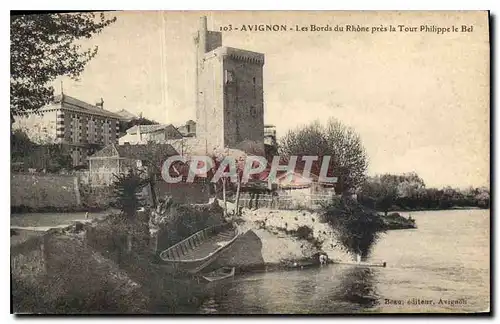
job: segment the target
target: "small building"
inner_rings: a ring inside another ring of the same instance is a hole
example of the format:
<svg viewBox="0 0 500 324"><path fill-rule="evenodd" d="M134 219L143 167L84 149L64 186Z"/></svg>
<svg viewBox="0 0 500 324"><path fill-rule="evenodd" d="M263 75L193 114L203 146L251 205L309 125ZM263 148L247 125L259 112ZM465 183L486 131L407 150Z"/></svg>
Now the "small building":
<svg viewBox="0 0 500 324"><path fill-rule="evenodd" d="M290 196L296 203L310 205L315 202L323 200L330 196L335 195L335 184L322 182L320 181L318 176L312 173L308 177L304 177L302 172L290 171L278 175L276 179L278 191L280 195Z"/></svg>
<svg viewBox="0 0 500 324"><path fill-rule="evenodd" d="M277 145L277 138L276 127L273 125L264 125L264 142L266 145L275 146Z"/></svg>
<svg viewBox="0 0 500 324"><path fill-rule="evenodd" d="M170 140L178 140L183 138L183 135L171 124L165 125L161 124L159 125L136 125L126 130L126 134L119 138L119 144L122 145L128 144L133 145L147 144L152 142L154 143L163 144Z"/></svg>
<svg viewBox="0 0 500 324"><path fill-rule="evenodd" d="M192 137L196 136L196 122L195 122L192 120L188 120L185 124L178 127L177 128L178 130L183 136L188 137Z"/></svg>
<svg viewBox="0 0 500 324"><path fill-rule="evenodd" d="M161 177L161 168L164 161L171 156L178 155L178 152L169 144L128 145L119 145L111 144L89 157L89 178L92 186L104 186L112 184L115 179L114 175L127 172L130 168L142 168L146 171L149 166L154 168L150 171L157 176Z"/></svg>

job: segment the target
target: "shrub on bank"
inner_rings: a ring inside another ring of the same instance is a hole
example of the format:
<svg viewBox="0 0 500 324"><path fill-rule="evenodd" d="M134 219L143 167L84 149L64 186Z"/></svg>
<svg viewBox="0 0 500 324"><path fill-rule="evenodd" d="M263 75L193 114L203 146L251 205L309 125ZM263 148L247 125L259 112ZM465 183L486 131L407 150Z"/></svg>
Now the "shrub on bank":
<svg viewBox="0 0 500 324"><path fill-rule="evenodd" d="M384 223L380 216L375 212L364 207L353 199L344 197L342 198L333 200L322 206L322 216L324 221L329 224L332 229L337 236L339 241L344 249L348 252L361 255L363 258L368 256L372 247L379 237L380 233L385 231Z"/></svg>

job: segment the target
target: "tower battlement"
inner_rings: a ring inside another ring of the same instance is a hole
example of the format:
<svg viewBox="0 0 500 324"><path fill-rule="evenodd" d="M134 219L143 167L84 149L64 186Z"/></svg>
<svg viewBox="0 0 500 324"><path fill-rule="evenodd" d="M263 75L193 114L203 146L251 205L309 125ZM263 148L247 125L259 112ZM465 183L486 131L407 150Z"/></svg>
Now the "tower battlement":
<svg viewBox="0 0 500 324"><path fill-rule="evenodd" d="M237 61L247 62L248 63L264 65L265 61L265 57L264 54L246 50L229 47L223 46L215 49L209 52L204 55L204 59L208 59L216 57L228 57Z"/></svg>

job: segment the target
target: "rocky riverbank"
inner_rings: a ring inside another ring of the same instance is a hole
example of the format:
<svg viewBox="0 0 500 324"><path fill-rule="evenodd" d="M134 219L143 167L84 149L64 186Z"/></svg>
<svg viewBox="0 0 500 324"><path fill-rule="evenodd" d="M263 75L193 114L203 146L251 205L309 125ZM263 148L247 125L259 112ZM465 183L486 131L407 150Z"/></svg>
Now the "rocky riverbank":
<svg viewBox="0 0 500 324"><path fill-rule="evenodd" d="M413 229L417 228L417 226L414 219L410 218L411 216L408 218L403 217L403 216L398 213L390 213L387 215L382 215L380 216L384 223L384 225L386 230L409 229Z"/></svg>
<svg viewBox="0 0 500 324"><path fill-rule="evenodd" d="M263 208L256 210L243 209L241 216L231 218L242 234L229 249L225 251L211 267L230 266L236 267L239 272L246 272L268 270L266 271L294 268L294 264L310 265L319 263L318 256L322 254L327 254L330 260L343 262L355 260L354 256L344 251L328 224L321 222L321 218L317 213L304 210L275 210ZM230 212L232 206L228 205Z"/></svg>

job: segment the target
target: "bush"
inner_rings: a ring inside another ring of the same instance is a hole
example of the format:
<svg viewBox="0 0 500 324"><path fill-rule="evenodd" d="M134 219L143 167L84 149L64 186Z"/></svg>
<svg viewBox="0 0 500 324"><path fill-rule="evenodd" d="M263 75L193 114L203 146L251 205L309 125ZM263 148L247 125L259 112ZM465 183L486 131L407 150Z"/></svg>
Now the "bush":
<svg viewBox="0 0 500 324"><path fill-rule="evenodd" d="M128 219L134 221L137 214L137 210L145 205L143 199L139 197L141 190L149 183L149 179L144 178L143 173L132 169L128 173L117 175L115 175L116 179L113 184L115 200L115 204Z"/></svg>
<svg viewBox="0 0 500 324"><path fill-rule="evenodd" d="M323 207L322 215L325 221L330 225L332 229L337 235L340 242L347 251L355 254L359 254L363 257L368 256L369 252L381 233L385 231L384 227L384 223L380 216L375 212L364 207L355 201L349 198L344 198L339 201L332 201Z"/></svg>
<svg viewBox="0 0 500 324"><path fill-rule="evenodd" d="M295 233L295 236L300 239L306 240L311 239L309 238L313 236L313 231L310 227L306 225L303 225L298 227Z"/></svg>

